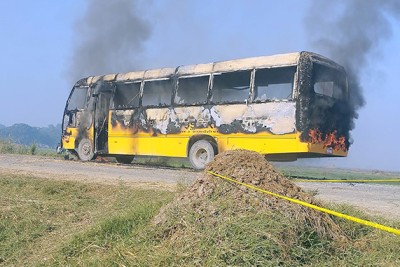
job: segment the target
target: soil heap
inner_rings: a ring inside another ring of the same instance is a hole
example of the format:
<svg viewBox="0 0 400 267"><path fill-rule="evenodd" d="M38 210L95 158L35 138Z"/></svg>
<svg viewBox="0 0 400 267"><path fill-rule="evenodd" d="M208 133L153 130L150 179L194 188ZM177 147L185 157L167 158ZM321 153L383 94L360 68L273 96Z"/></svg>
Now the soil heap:
<svg viewBox="0 0 400 267"><path fill-rule="evenodd" d="M307 242L314 242L337 241L346 239L339 227L328 215L275 197L258 192L211 175L209 171L282 195L318 205L319 203L310 195L294 184L273 168L271 164L267 162L263 156L255 152L244 150L231 150L217 155L212 163L207 165L204 175L182 192L154 218L153 222L160 231L159 236L174 247L190 247L190 240L195 243L203 241L220 248L225 243L236 242L233 236L237 234L243 243L253 242L246 239L253 234L257 244L264 244L265 240L271 240L266 247L272 246L277 249L279 256L290 255L289 251L296 247L308 246Z"/></svg>

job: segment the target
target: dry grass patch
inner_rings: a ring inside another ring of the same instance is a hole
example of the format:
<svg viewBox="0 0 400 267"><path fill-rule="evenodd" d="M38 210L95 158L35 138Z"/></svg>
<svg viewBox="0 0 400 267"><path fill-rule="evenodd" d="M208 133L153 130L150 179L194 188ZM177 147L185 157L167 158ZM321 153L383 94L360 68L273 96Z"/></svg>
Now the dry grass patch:
<svg viewBox="0 0 400 267"><path fill-rule="evenodd" d="M173 193L167 191L138 189L122 185L107 185L40 179L29 176L19 176L2 174L0 179L0 264L20 266L42 264L53 265L55 258L59 258L59 254L64 244L69 243L71 238L97 227L106 220L125 216L137 208L156 209L171 198Z"/></svg>

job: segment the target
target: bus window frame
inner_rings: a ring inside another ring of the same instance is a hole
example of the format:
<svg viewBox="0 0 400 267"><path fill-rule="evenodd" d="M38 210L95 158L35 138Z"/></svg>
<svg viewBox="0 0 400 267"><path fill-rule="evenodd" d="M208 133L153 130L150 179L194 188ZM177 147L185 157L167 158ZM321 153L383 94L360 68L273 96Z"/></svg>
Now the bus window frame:
<svg viewBox="0 0 400 267"><path fill-rule="evenodd" d="M311 61L312 65L311 72L311 80L312 84L311 85L311 89L312 93L316 96L322 97L326 97L334 99L337 101L347 101L349 98L349 93L348 76L345 70L344 70L333 65L328 62L320 60L316 58L312 58ZM342 98L335 98L335 97L317 93L314 88L314 69L316 64L336 71L345 77L345 79L343 82L344 88L341 88L342 92Z"/></svg>
<svg viewBox="0 0 400 267"><path fill-rule="evenodd" d="M215 72L211 74L211 82L209 90L209 99L208 103L211 105L220 105L241 104L247 104L251 103L252 97L253 88L254 68L252 69L241 69L232 71L220 72ZM220 75L228 73L247 72L245 71L250 71L249 90L248 95L246 99L242 101L234 101L214 102L212 101L214 90L214 77Z"/></svg>
<svg viewBox="0 0 400 267"><path fill-rule="evenodd" d="M91 93L92 89L90 86L75 86L71 92L68 98L68 100L65 107L65 110L70 112L73 111L82 111L87 109L90 98ZM69 110L69 106L73 93L74 95L75 90L79 88L84 88L86 89L86 93L85 102L83 106L83 108L79 109L80 108L70 109Z"/></svg>
<svg viewBox="0 0 400 267"><path fill-rule="evenodd" d="M110 106L110 110L131 110L136 109L142 107L142 101L143 87L144 81L142 80L131 80L133 81L128 81L118 82L120 81L113 82L115 86L115 87L111 100L112 106ZM132 107L116 108L115 106L115 102L114 102L118 84L133 84L136 83L140 84L138 98L139 98L137 107Z"/></svg>
<svg viewBox="0 0 400 267"><path fill-rule="evenodd" d="M213 73L205 73L203 74L189 75L179 76L175 78L175 85L172 102L172 106L175 107L195 106L201 106L209 104L210 102L211 92L210 94L211 89L212 77ZM208 76L208 82L207 89L206 100L203 102L188 104L180 104L176 102L176 98L178 97L179 83L179 79L183 79L201 77L206 77L204 76Z"/></svg>
<svg viewBox="0 0 400 267"><path fill-rule="evenodd" d="M176 91L176 78L174 77L166 77L162 78L148 79L142 80L141 90L140 103L139 107L146 109L151 108L166 108L173 107L173 103L174 103L173 99ZM172 85L172 89L170 97L170 101L168 104L158 105L143 105L143 98L145 91L144 87L146 82L160 81L164 81L167 80L171 80Z"/></svg>
<svg viewBox="0 0 400 267"><path fill-rule="evenodd" d="M297 90L298 82L297 80L298 78L299 65L297 64L295 65L280 66L272 67L266 67L254 68L253 71L252 88L252 92L251 103L259 103L280 102L295 102L298 94L298 88ZM268 98L264 100L256 100L256 92L255 88L256 84L256 72L260 70L266 70L270 69L272 70L281 69L283 68L295 68L295 70L293 74L293 80L292 85L291 94L290 98L278 99L268 99Z"/></svg>

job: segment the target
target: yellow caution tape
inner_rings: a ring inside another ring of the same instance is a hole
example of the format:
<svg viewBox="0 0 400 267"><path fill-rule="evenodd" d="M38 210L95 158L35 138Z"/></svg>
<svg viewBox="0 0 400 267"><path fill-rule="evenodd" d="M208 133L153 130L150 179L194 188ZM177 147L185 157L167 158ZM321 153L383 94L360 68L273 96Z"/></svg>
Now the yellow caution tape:
<svg viewBox="0 0 400 267"><path fill-rule="evenodd" d="M341 213L331 210L317 206L300 200L291 198L261 189L252 185L247 184L233 179L213 172L209 171L207 172L215 176L237 184L244 186L257 191L283 199L287 200L291 202L323 212L332 215L342 218L364 225L372 227L388 232L393 233L400 236L400 230L373 222L365 220L355 217Z"/></svg>
<svg viewBox="0 0 400 267"><path fill-rule="evenodd" d="M294 181L299 182L323 182L342 183L379 183L396 182L400 182L400 179L378 179L372 180L374 179L368 180L352 180L340 179L336 180L330 179L302 179L292 178Z"/></svg>

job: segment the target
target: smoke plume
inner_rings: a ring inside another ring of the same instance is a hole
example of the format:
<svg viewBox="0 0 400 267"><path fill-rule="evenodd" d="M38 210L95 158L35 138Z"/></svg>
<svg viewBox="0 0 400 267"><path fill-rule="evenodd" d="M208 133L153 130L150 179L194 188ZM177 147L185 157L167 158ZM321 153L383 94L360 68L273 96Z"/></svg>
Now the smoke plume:
<svg viewBox="0 0 400 267"><path fill-rule="evenodd" d="M318 52L329 57L345 67L349 78L350 108L347 112L349 117L348 122L348 130L354 129L354 122L358 117L358 111L365 103L363 92L360 82L360 75L370 62L375 61L368 59L375 53L379 53L378 48L380 43L391 36L391 26L388 18L392 16L395 20L400 18L400 1L396 0L352 0L330 1L312 0L305 22L308 33L311 38L312 45Z"/></svg>
<svg viewBox="0 0 400 267"><path fill-rule="evenodd" d="M135 62L139 57L143 44L150 36L150 27L147 22L142 19L138 10L138 1L130 0L88 0L87 9L83 17L75 23L75 46L71 65L69 69L69 77L75 82L76 80L87 76L129 71L139 67Z"/></svg>

